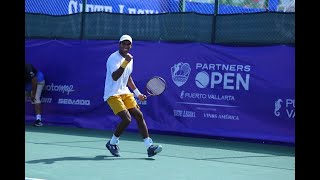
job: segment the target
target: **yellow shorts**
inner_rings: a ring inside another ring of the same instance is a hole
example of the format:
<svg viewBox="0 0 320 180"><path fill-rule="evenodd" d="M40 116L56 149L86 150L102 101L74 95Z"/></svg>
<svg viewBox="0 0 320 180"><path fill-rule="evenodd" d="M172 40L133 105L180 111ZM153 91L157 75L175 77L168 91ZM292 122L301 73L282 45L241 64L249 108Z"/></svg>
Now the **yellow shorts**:
<svg viewBox="0 0 320 180"><path fill-rule="evenodd" d="M137 104L135 99L133 95L134 94L121 94L123 95L110 96L107 101L108 104L114 113L115 115L124 110L125 110L137 107L138 108L139 108L138 104Z"/></svg>

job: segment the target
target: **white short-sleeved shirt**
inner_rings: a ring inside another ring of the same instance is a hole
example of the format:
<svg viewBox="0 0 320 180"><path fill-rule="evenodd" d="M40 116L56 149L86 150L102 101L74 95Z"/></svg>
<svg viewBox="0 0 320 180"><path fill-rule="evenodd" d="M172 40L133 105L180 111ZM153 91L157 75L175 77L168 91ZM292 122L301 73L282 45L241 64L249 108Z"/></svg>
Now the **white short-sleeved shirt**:
<svg viewBox="0 0 320 180"><path fill-rule="evenodd" d="M117 81L114 81L112 77L112 73L118 69L121 65L125 59L119 52L120 51L117 51L112 54L109 57L106 64L106 69L107 67L105 82L104 95L103 97L104 101L108 101L106 100L111 96L123 94L129 94L131 93L127 85L128 80L131 73L132 73L133 67L133 59L128 63L123 73Z"/></svg>

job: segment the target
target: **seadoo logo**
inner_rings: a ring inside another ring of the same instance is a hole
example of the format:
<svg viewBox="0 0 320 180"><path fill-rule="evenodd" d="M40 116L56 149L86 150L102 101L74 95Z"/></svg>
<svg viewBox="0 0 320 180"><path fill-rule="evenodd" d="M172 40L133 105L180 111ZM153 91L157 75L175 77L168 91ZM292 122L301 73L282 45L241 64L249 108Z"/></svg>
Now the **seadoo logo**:
<svg viewBox="0 0 320 180"><path fill-rule="evenodd" d="M84 105L89 106L90 104L90 100L76 99L67 99L59 98L58 100L58 104L62 104L75 105Z"/></svg>
<svg viewBox="0 0 320 180"><path fill-rule="evenodd" d="M191 71L190 65L187 63L180 62L171 67L171 73L173 82L179 87L186 83L186 82L188 79L189 75Z"/></svg>

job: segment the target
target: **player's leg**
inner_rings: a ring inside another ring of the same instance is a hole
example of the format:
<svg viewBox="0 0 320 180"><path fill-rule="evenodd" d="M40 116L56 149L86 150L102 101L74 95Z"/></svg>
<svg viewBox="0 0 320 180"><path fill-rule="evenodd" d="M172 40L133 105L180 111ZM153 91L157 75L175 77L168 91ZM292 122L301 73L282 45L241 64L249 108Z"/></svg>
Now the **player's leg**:
<svg viewBox="0 0 320 180"><path fill-rule="evenodd" d="M143 114L138 107L132 107L134 108L130 108L129 111L133 118L136 120L139 131L143 138L144 139L149 137L149 134L147 126L143 116Z"/></svg>
<svg viewBox="0 0 320 180"><path fill-rule="evenodd" d="M43 81L39 82L38 82L36 91L35 100L33 103L35 108L36 120L34 124L36 126L40 126L44 125L42 124L42 120L41 113L42 115L41 106L41 97L42 91L44 87L45 83L44 79Z"/></svg>
<svg viewBox="0 0 320 180"><path fill-rule="evenodd" d="M119 140L120 136L128 126L130 124L131 120L131 116L128 111L122 100L121 96L111 96L107 101L107 102L114 113L116 115L120 117L121 121L118 125L111 139L107 142L106 146L110 152L112 154L115 156L120 156L118 144L119 144Z"/></svg>
<svg viewBox="0 0 320 180"><path fill-rule="evenodd" d="M144 143L147 149L148 155L150 157L155 155L156 154L161 152L162 150L162 146L160 145L153 145L153 142L149 135L148 129L144 118L142 113L132 94L129 95L128 95L124 98L124 102L130 113L133 116L137 123L139 131L143 138Z"/></svg>

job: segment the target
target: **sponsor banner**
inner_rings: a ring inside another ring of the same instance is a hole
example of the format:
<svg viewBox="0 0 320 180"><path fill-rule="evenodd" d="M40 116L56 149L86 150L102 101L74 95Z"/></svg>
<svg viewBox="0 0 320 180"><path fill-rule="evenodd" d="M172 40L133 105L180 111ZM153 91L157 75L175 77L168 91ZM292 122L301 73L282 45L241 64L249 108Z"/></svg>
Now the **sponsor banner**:
<svg viewBox="0 0 320 180"><path fill-rule="evenodd" d="M87 0L86 8L86 12L104 12L113 13L136 14L154 14L172 12L178 12L179 8L179 0L150 0L146 1L126 0L114 0L110 1L100 0ZM53 4L52 0L27 0L25 4L25 12L34 13L38 13L54 15L62 15L78 13L82 12L82 6L83 0L56 0Z"/></svg>
<svg viewBox="0 0 320 180"><path fill-rule="evenodd" d="M146 0L142 1L132 0L114 0L110 1L100 0L87 0L86 8L86 12L104 12L113 13L136 14L154 14L176 12L180 12L179 8L180 4L180 0ZM78 13L82 13L82 0L55 0L54 2L51 0L25 0L25 12L31 13L35 13L55 15L64 15ZM254 1L250 0L222 0L219 5L219 14L226 14L244 12L251 12L264 11L267 5L266 0L258 0ZM203 14L214 14L214 0L206 1L199 1L186 0L183 4L183 12L195 12ZM275 11L275 4L279 4L278 0L270 0L269 4L271 4L268 10Z"/></svg>
<svg viewBox="0 0 320 180"><path fill-rule="evenodd" d="M137 101L143 113L149 128L156 130L179 132L216 136L267 140L294 143L295 133L295 47L280 46L254 47L233 47L196 43L157 43L136 41L131 51L134 57L134 63L132 76L139 89L143 94L147 81L154 76L161 76L167 81L167 88L164 93L159 96L150 97L144 102ZM35 40L26 40L26 61L32 63L45 74L46 84L43 94L47 103L43 104L43 117L48 121L59 123L64 122L69 122L81 127L103 129L114 128L119 120L103 100L106 61L109 55L118 49L117 41ZM132 121L129 128L137 129L136 122ZM28 116L32 115L32 111L26 111Z"/></svg>

